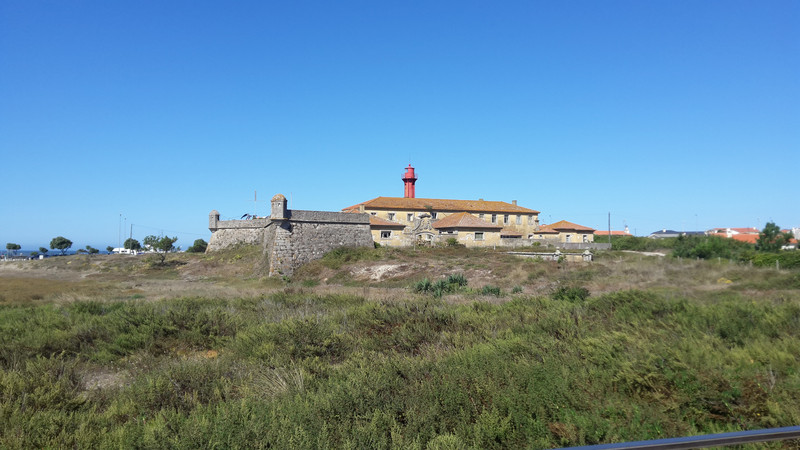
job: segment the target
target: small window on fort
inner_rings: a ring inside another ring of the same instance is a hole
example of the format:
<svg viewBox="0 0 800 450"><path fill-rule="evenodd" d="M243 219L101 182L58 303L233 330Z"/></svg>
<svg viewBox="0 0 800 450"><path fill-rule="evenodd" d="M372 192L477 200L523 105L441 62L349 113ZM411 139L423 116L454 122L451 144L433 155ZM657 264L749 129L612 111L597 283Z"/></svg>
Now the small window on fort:
<svg viewBox="0 0 800 450"><path fill-rule="evenodd" d="M528 224L530 225L534 224L534 217L533 215L529 215L528 218Z"/></svg>
<svg viewBox="0 0 800 450"><path fill-rule="evenodd" d="M370 213L372 216L376 216L378 214L376 212L372 212Z"/></svg>
<svg viewBox="0 0 800 450"><path fill-rule="evenodd" d="M583 235L583 242L586 243L588 242L588 235Z"/></svg>
<svg viewBox="0 0 800 450"><path fill-rule="evenodd" d="M381 231L381 239L389 239L391 236L391 231Z"/></svg>
<svg viewBox="0 0 800 450"><path fill-rule="evenodd" d="M431 215L432 219L437 219L438 213L436 212L431 212Z"/></svg>
<svg viewBox="0 0 800 450"><path fill-rule="evenodd" d="M517 225L521 225L522 223L522 217L521 215L517 215L516 218L516 223Z"/></svg>
<svg viewBox="0 0 800 450"><path fill-rule="evenodd" d="M565 238L565 242L568 243L572 242L571 241L572 236L569 234L567 234Z"/></svg>
<svg viewBox="0 0 800 450"><path fill-rule="evenodd" d="M395 216L395 213L391 212L389 213L388 214L388 220L394 220Z"/></svg>
<svg viewBox="0 0 800 450"><path fill-rule="evenodd" d="M413 220L413 213L408 213L407 216L407 220L408 222L412 222Z"/></svg>
<svg viewBox="0 0 800 450"><path fill-rule="evenodd" d="M504 224L508 224L509 222L509 215L507 214L505 214L503 220Z"/></svg>
<svg viewBox="0 0 800 450"><path fill-rule="evenodd" d="M496 222L497 224L497 214L492 214L491 217L491 223L495 224Z"/></svg>
<svg viewBox="0 0 800 450"><path fill-rule="evenodd" d="M478 241L482 241L484 238L484 233L482 232L475 232L474 237L475 240Z"/></svg>

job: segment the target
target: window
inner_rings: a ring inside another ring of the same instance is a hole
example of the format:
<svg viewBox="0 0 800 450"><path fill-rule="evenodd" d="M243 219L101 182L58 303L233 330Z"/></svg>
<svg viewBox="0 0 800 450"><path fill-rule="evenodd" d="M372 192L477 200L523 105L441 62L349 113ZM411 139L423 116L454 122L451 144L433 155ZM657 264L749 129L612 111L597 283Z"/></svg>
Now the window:
<svg viewBox="0 0 800 450"><path fill-rule="evenodd" d="M484 218L484 214L482 213L479 214L479 219L483 220Z"/></svg>
<svg viewBox="0 0 800 450"><path fill-rule="evenodd" d="M497 214L492 214L491 217L491 223L496 224L497 222Z"/></svg>
<svg viewBox="0 0 800 450"><path fill-rule="evenodd" d="M391 212L389 213L388 214L388 220L393 221L395 217L395 213Z"/></svg>
<svg viewBox="0 0 800 450"><path fill-rule="evenodd" d="M569 234L568 233L565 237L565 241L566 243L570 243L571 241L571 237L573 237Z"/></svg>
<svg viewBox="0 0 800 450"><path fill-rule="evenodd" d="M588 242L588 235L585 235L584 233L583 238L583 242L586 243Z"/></svg>
<svg viewBox="0 0 800 450"><path fill-rule="evenodd" d="M529 215L528 218L528 223L529 225L533 225L534 223L534 217L533 215Z"/></svg>
<svg viewBox="0 0 800 450"><path fill-rule="evenodd" d="M369 213L373 216L377 216L377 214L378 213L374 212Z"/></svg>
<svg viewBox="0 0 800 450"><path fill-rule="evenodd" d="M516 218L516 223L517 225L521 225L522 223L522 217L521 215L517 215Z"/></svg>
<svg viewBox="0 0 800 450"><path fill-rule="evenodd" d="M478 241L482 241L484 238L484 233L482 232L475 232L474 236L474 240Z"/></svg>
<svg viewBox="0 0 800 450"><path fill-rule="evenodd" d="M509 215L507 214L505 214L503 218L503 223L505 224L509 224Z"/></svg>
<svg viewBox="0 0 800 450"><path fill-rule="evenodd" d="M409 222L413 222L413 217L414 219L413 213L407 213L407 221Z"/></svg>
<svg viewBox="0 0 800 450"><path fill-rule="evenodd" d="M391 236L391 231L381 231L381 239L389 239Z"/></svg>
<svg viewBox="0 0 800 450"><path fill-rule="evenodd" d="M437 219L438 213L436 212L431 212L431 215L432 219Z"/></svg>

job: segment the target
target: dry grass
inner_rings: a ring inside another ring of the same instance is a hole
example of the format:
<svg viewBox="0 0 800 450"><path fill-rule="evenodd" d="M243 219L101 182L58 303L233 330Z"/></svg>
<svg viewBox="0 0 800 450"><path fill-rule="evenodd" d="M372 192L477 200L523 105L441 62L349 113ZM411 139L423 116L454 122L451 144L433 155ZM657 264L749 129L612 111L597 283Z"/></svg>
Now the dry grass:
<svg viewBox="0 0 800 450"><path fill-rule="evenodd" d="M332 264L325 260L315 261L299 269L291 280L264 277L263 264L259 247L243 247L210 254L171 254L166 265L159 265L146 256L100 255L91 257L79 255L0 264L0 304L15 304L33 302L69 302L81 300L154 300L179 297L230 298L252 298L287 289L294 291L301 289L314 294L345 294L386 301L409 297L409 286L425 278L435 281L454 274L463 274L469 281L469 287L477 291L487 285L500 287L506 297L482 299L492 303L508 301L511 293L532 296L547 296L560 286L582 286L595 295L624 290L669 290L685 296L711 296L730 291L745 292L757 289L760 297L777 299L794 298L798 290L782 288L793 286L790 272L744 266L720 260L703 261L679 259L626 252L600 252L593 263L560 263L521 258L498 251L455 248L433 249L378 249L360 252L360 259ZM464 303L483 297L460 293L446 295L448 303Z"/></svg>

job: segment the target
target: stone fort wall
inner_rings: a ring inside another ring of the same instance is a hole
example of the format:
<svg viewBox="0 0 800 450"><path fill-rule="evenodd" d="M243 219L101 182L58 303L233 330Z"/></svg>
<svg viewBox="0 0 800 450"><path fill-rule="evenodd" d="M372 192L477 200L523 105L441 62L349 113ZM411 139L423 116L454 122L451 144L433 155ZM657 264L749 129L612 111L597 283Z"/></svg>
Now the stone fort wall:
<svg viewBox="0 0 800 450"><path fill-rule="evenodd" d="M261 245L269 264L269 276L280 275L291 275L295 269L308 262L320 258L327 252L339 247L373 247L368 214L315 211L291 210L287 209L285 196L279 194L272 198L271 217L246 220L219 221L219 212L213 210L209 216L209 229L213 232L206 252L212 252L242 244L250 244Z"/></svg>

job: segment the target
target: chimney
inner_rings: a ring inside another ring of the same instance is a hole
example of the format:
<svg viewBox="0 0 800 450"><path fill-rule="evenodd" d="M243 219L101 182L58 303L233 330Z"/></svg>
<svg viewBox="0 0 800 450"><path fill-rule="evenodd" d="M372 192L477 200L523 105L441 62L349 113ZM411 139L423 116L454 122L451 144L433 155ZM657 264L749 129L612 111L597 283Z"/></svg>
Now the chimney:
<svg viewBox="0 0 800 450"><path fill-rule="evenodd" d="M512 200L512 205L516 206L517 204L517 200Z"/></svg>
<svg viewBox="0 0 800 450"><path fill-rule="evenodd" d="M418 179L415 174L413 167L409 164L404 175L403 174L402 180L404 183L404 198L415 198L415 183Z"/></svg>

